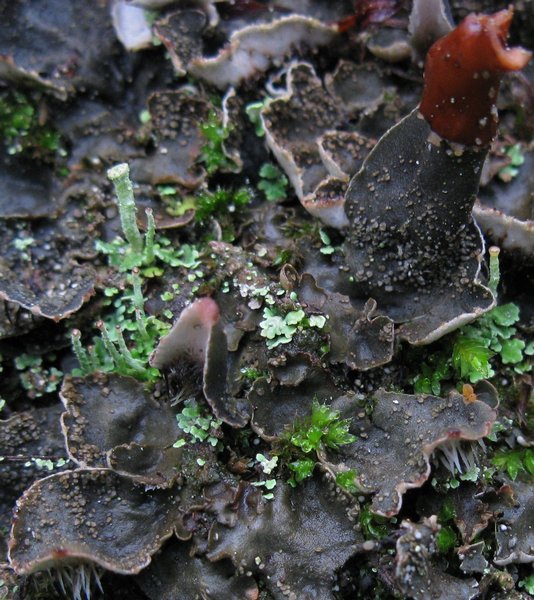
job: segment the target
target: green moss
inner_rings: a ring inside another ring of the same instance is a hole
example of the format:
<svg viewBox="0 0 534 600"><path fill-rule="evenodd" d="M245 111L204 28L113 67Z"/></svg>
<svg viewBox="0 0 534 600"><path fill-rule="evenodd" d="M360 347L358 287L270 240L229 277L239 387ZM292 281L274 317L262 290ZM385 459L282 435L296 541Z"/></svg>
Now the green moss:
<svg viewBox="0 0 534 600"><path fill-rule="evenodd" d="M360 514L360 522L362 533L366 539L382 539L390 533L392 529L387 518L376 514L372 513L368 504L362 507Z"/></svg>
<svg viewBox="0 0 534 600"><path fill-rule="evenodd" d="M62 372L53 366L46 366L44 361L50 362L55 360L55 355L50 354L45 358L29 354L21 354L14 359L15 366L19 373L19 380L22 386L26 391L29 398L38 398L57 391L61 384L63 376Z"/></svg>
<svg viewBox="0 0 534 600"><path fill-rule="evenodd" d="M295 487L296 485L312 475L315 467L315 461L309 458L303 458L292 462L287 465L292 475L288 478L287 482L290 486Z"/></svg>
<svg viewBox="0 0 534 600"><path fill-rule="evenodd" d="M282 172L280 169L271 163L265 163L260 169L259 174L261 179L257 186L259 190L263 191L267 200L270 201L276 201L285 199L287 195L288 181L287 177Z"/></svg>
<svg viewBox="0 0 534 600"><path fill-rule="evenodd" d="M333 409L313 399L310 415L296 420L281 436L279 444L279 453L290 473L288 483L293 486L312 475L316 464L315 457L309 456L327 448L335 450L341 446L354 442L357 438L349 432L351 419L341 419L339 411ZM348 491L352 491L355 475L354 471L348 471L342 474L337 484Z"/></svg>
<svg viewBox="0 0 534 600"><path fill-rule="evenodd" d="M268 371L264 371L251 367L242 367L240 371L242 378L250 382L253 382L260 378L268 375Z"/></svg>
<svg viewBox="0 0 534 600"><path fill-rule="evenodd" d="M339 411L330 408L314 399L310 416L297 420L288 431L284 435L285 439L291 444L306 453L319 450L324 447L336 449L342 445L348 444L354 442L356 437L349 433L350 419L339 419Z"/></svg>
<svg viewBox="0 0 534 600"><path fill-rule="evenodd" d="M269 101L269 98L264 100L258 101L250 103L245 107L245 111L249 119L255 128L255 132L258 137L265 137L265 132L261 116L261 111L266 105Z"/></svg>
<svg viewBox="0 0 534 600"><path fill-rule="evenodd" d="M438 549L441 553L445 554L452 550L456 546L458 542L458 538L456 533L452 527L448 525L441 527L440 531L436 535L436 542Z"/></svg>
<svg viewBox="0 0 534 600"><path fill-rule="evenodd" d="M336 484L344 490L350 493L356 493L360 490L356 484L356 472L350 469L346 471L340 472L336 474Z"/></svg>
<svg viewBox="0 0 534 600"><path fill-rule="evenodd" d="M208 175L212 175L220 170L234 170L236 166L234 162L225 155L223 144L230 134L230 130L222 124L221 120L215 111L211 110L209 114L207 120L199 125L200 131L205 141L202 147L200 160L205 166Z"/></svg>
<svg viewBox="0 0 534 600"><path fill-rule="evenodd" d="M530 575L519 582L518 586L520 589L524 589L527 593L534 596L534 575Z"/></svg>
<svg viewBox="0 0 534 600"><path fill-rule="evenodd" d="M511 365L516 373L524 373L532 370L532 362L527 358L534 354L534 340L525 340L521 338L516 325L519 320L519 307L511 302L496 307L482 316L473 323L460 329L458 333L448 338L453 345L430 355L421 364L420 371L413 380L415 392L440 395L442 382L449 380L477 382L483 379L489 379L495 375L494 364L495 358L499 359L502 365Z"/></svg>
<svg viewBox="0 0 534 600"><path fill-rule="evenodd" d="M498 452L492 459L492 463L498 470L506 472L511 479L514 481L521 472L528 476L534 477L534 450L531 448L521 448L513 450Z"/></svg>
<svg viewBox="0 0 534 600"><path fill-rule="evenodd" d="M207 190L202 192L193 198L193 206L195 210L195 220L200 223L203 223L213 216L225 213L233 214L250 202L251 198L251 192L245 187L241 187L236 190L217 187L214 192Z"/></svg>
<svg viewBox="0 0 534 600"><path fill-rule="evenodd" d="M38 108L39 96L34 99L20 91L7 91L0 94L0 136L9 155L26 154L44 159L53 158L57 152L63 152L59 133L48 125L42 124Z"/></svg>

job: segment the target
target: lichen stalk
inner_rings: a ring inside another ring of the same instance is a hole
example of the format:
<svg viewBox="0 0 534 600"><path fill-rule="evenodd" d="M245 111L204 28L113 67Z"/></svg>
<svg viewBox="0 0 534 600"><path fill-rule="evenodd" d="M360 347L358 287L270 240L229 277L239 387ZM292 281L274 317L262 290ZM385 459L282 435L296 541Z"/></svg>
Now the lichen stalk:
<svg viewBox="0 0 534 600"><path fill-rule="evenodd" d="M152 209L146 207L145 212L147 219L147 230L145 236L145 252L144 250L146 264L152 264L154 260L154 251L155 229L155 222Z"/></svg>
<svg viewBox="0 0 534 600"><path fill-rule="evenodd" d="M77 328L71 331L70 337L73 350L76 357L78 361L81 371L85 374L91 373L94 370L91 358L88 352L83 347L81 343L81 333Z"/></svg>
<svg viewBox="0 0 534 600"><path fill-rule="evenodd" d="M129 167L127 163L122 163L110 168L107 172L107 176L113 184L115 189L123 233L135 254L141 254L143 250L143 240L136 221L136 208L132 183L129 176Z"/></svg>
<svg viewBox="0 0 534 600"><path fill-rule="evenodd" d="M101 332L101 336L104 346L106 350L113 360L114 364L117 369L121 369L127 364L124 358L114 345L110 338L109 333L105 324L103 321L99 321L96 325Z"/></svg>
<svg viewBox="0 0 534 600"><path fill-rule="evenodd" d="M489 261L489 276L488 287L496 297L497 295L497 290L500 279L500 271L499 260L500 248L496 246L491 246L488 251L490 256Z"/></svg>
<svg viewBox="0 0 534 600"><path fill-rule="evenodd" d="M135 310L135 315L137 328L142 337L146 340L149 340L150 338L145 325L145 314L141 309L137 308Z"/></svg>
<svg viewBox="0 0 534 600"><path fill-rule="evenodd" d="M130 351L127 347L122 331L118 324L116 327L117 342L121 356L129 367L142 374L146 373L145 372L145 368L141 362L133 357Z"/></svg>
<svg viewBox="0 0 534 600"><path fill-rule="evenodd" d="M144 300L142 292L142 285L138 267L132 270L132 275L131 277L133 289L133 302L134 308L140 311L144 315Z"/></svg>

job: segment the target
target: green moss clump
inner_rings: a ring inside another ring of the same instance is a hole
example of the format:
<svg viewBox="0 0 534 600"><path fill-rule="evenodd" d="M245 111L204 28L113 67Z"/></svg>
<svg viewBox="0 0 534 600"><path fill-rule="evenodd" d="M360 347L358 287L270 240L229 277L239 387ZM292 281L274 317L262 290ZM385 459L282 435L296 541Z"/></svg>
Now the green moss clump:
<svg viewBox="0 0 534 600"><path fill-rule="evenodd" d="M3 141L6 151L9 155L24 154L44 160L51 160L58 152L62 152L60 134L50 126L41 122L41 116L38 107L39 97L35 100L20 91L7 91L0 94L0 136Z"/></svg>

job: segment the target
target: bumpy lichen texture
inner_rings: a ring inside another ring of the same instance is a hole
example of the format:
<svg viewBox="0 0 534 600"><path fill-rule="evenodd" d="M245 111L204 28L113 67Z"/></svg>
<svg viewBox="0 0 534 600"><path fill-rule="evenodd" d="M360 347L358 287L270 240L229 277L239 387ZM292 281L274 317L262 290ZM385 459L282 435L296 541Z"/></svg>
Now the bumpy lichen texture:
<svg viewBox="0 0 534 600"><path fill-rule="evenodd" d="M519 48L509 50L504 44L513 13L510 9L491 15L470 15L453 31L434 44L430 50L425 69L425 88L420 106L384 134L350 183L345 198L344 210L349 223L343 248L351 285L346 293L353 298L372 297L386 314L395 321L403 324L399 332L401 337L416 345L429 343L491 309L496 300L479 278L484 242L471 214L479 186L481 172L496 126L496 100L500 78L505 71L517 70L527 63L531 53Z"/></svg>
<svg viewBox="0 0 534 600"><path fill-rule="evenodd" d="M16 514L9 543L10 564L17 574L28 574L45 569L83 561L92 562L114 572L125 574L137 573L149 564L152 556L171 535L178 516L179 503L176 498L176 490L161 490L149 491L135 485L130 478L120 476L107 469L79 469L55 474L35 482L17 502Z"/></svg>
<svg viewBox="0 0 534 600"><path fill-rule="evenodd" d="M531 57L531 53L521 48L508 48L505 44L513 12L508 8L491 15L470 14L451 32L436 42L429 50L425 65L425 85L420 106L420 111L437 134L450 141L468 145L487 145L492 141L497 129L497 116L496 101L501 77L505 72L519 70L527 64Z"/></svg>

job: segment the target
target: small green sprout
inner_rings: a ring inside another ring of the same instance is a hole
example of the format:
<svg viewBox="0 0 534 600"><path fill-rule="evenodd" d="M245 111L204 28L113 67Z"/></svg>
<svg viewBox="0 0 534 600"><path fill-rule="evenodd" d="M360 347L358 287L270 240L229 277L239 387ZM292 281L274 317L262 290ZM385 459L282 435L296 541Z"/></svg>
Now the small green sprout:
<svg viewBox="0 0 534 600"><path fill-rule="evenodd" d="M173 292L169 291L166 291L161 294L160 295L161 300L165 302L169 302L173 300L175 296Z"/></svg>
<svg viewBox="0 0 534 600"><path fill-rule="evenodd" d="M510 163L506 166L499 170L498 175L501 180L505 182L509 182L518 175L520 166L524 164L525 159L520 142L515 144L507 147L505 154L510 160Z"/></svg>
<svg viewBox="0 0 534 600"><path fill-rule="evenodd" d="M500 248L496 246L491 246L488 251L489 255L489 277L488 286L492 292L495 297L497 296L497 290L500 279L500 265L499 260Z"/></svg>
<svg viewBox="0 0 534 600"><path fill-rule="evenodd" d="M294 334L299 330L310 328L322 329L326 322L326 318L322 315L312 315L308 317L302 309L298 309L290 311L284 315L281 315L276 308L265 307L263 313L263 321L260 322L260 335L267 339L267 348L272 349L282 344L286 344L291 342Z"/></svg>
<svg viewBox="0 0 534 600"><path fill-rule="evenodd" d="M171 326L153 316L147 316L144 311L144 301L141 285L141 280L138 270L134 270L129 278L133 286L130 291L126 290L122 295L117 295L110 290L114 311L107 317L96 324L101 336L93 338L93 345L88 349L84 348L81 342L81 332L76 329L70 332L71 344L79 364L79 368L72 371L76 376L89 374L96 371L111 372L132 376L142 381L153 381L159 377L159 371L148 365L148 359L158 341Z"/></svg>
<svg viewBox="0 0 534 600"><path fill-rule="evenodd" d="M208 218L225 212L234 213L240 208L245 206L251 201L251 194L248 188L242 187L235 190L217 187L213 192L207 190L203 191L193 198L193 207L195 210L195 220L203 224Z"/></svg>
<svg viewBox="0 0 534 600"><path fill-rule="evenodd" d="M475 483L478 481L481 471L480 467L474 465L466 471L459 475L460 480L465 481L470 481Z"/></svg>
<svg viewBox="0 0 534 600"><path fill-rule="evenodd" d="M29 236L27 237L15 238L12 243L15 248L20 251L20 255L21 259L28 261L31 259L31 254L25 250L29 249L35 243L35 239Z"/></svg>
<svg viewBox="0 0 534 600"><path fill-rule="evenodd" d="M529 576L528 576L520 581L519 580L518 587L523 589L529 594L534 596L534 574Z"/></svg>
<svg viewBox="0 0 534 600"><path fill-rule="evenodd" d="M274 456L270 459L266 457L263 454L259 453L256 455L256 459L260 465L264 473L268 475L271 474L276 467L278 463L279 458L278 456Z"/></svg>
<svg viewBox="0 0 534 600"><path fill-rule="evenodd" d="M274 348L281 344L291 343L292 337L297 330L297 325L305 318L305 314L303 310L293 311L288 312L285 316L281 316L275 308L266 307L263 312L263 321L260 322L261 336L267 339L267 345L269 349Z"/></svg>
<svg viewBox="0 0 534 600"><path fill-rule="evenodd" d="M51 159L57 154L62 155L67 154L61 144L60 134L47 125L42 125L40 121L40 112L36 105L40 99L37 95L36 100L31 100L29 96L21 92L8 91L0 93L0 137L6 146L7 153L11 155L24 153L44 159Z"/></svg>
<svg viewBox="0 0 534 600"><path fill-rule="evenodd" d="M388 527L388 519L380 515L377 515L372 512L369 505L366 505L362 507L360 514L360 523L362 532L366 539L373 539L380 540L387 536L390 532L391 527Z"/></svg>
<svg viewBox="0 0 534 600"><path fill-rule="evenodd" d="M337 485L346 491L353 494L358 493L359 489L356 483L356 472L350 468L349 470L336 473L335 481Z"/></svg>
<svg viewBox="0 0 534 600"><path fill-rule="evenodd" d="M518 449L507 451L497 453L492 459L492 464L501 471L505 471L511 479L515 481L520 472L523 472L530 476L534 476L534 450L531 448L521 448Z"/></svg>
<svg viewBox="0 0 534 600"><path fill-rule="evenodd" d="M107 173L108 177L112 182L114 186L119 209L122 230L130 246L133 253L140 254L143 249L143 240L136 221L136 206L133 191L133 187L129 175L129 166L125 163L121 163L109 169Z"/></svg>
<svg viewBox="0 0 534 600"><path fill-rule="evenodd" d="M314 460L309 458L304 458L292 462L287 465L289 469L292 473L291 477L286 482L292 487L296 487L297 484L301 482L305 479L311 477L314 470L316 464Z"/></svg>
<svg viewBox="0 0 534 600"><path fill-rule="evenodd" d="M354 442L357 438L349 432L351 419L339 419L340 412L314 400L312 404L311 413L308 417L298 419L282 435L282 443L284 447L282 455L297 458L287 462L287 466L291 473L288 483L293 486L312 475L315 465L315 460L306 455L319 452L327 448L336 450L341 446ZM350 486L348 478L352 476L352 483L354 483L355 472L350 471L350 476L341 476L340 485L349 491Z"/></svg>
<svg viewBox="0 0 534 600"><path fill-rule="evenodd" d="M267 371L263 371L252 367L243 367L239 370L243 378L248 381L253 382L261 377L265 376L269 373Z"/></svg>
<svg viewBox="0 0 534 600"><path fill-rule="evenodd" d="M19 379L22 386L27 392L28 397L32 398L37 398L56 391L62 383L63 373L55 367L44 367L42 357L28 354L21 354L15 358L15 367L20 372ZM53 361L54 355L47 357Z"/></svg>
<svg viewBox="0 0 534 600"><path fill-rule="evenodd" d="M270 479L262 481L251 482L251 485L258 487L263 487L270 492L272 490L276 487L277 482L276 479ZM275 497L273 493L268 493L266 494L262 494L262 497L266 500L271 500Z"/></svg>
<svg viewBox="0 0 534 600"><path fill-rule="evenodd" d="M259 173L261 180L256 187L264 192L265 196L268 201L276 201L285 199L287 195L288 179L282 172L280 169L271 163L264 163L260 169Z"/></svg>
<svg viewBox="0 0 534 600"><path fill-rule="evenodd" d="M245 107L245 111L249 119L255 128L255 132L258 137L265 137L265 132L261 116L261 111L271 99L267 99L250 103Z"/></svg>
<svg viewBox="0 0 534 600"><path fill-rule="evenodd" d="M319 232L320 238L323 245L320 250L321 254L328 255L335 253L335 248L332 246L330 238L324 229L320 229Z"/></svg>
<svg viewBox="0 0 534 600"><path fill-rule="evenodd" d="M35 466L39 469L50 471L65 466L69 461L69 459L60 458L54 462L52 459L47 459L32 457L28 461L24 463L24 466L27 467Z"/></svg>
<svg viewBox="0 0 534 600"><path fill-rule="evenodd" d="M200 160L205 166L209 176L221 170L234 170L236 166L234 162L227 156L224 150L224 141L230 136L230 131L228 127L224 126L216 112L213 110L209 112L207 120L199 125L200 131L206 143L202 146Z"/></svg>
<svg viewBox="0 0 534 600"><path fill-rule="evenodd" d="M150 122L152 118L150 112L146 109L142 109L144 110L141 110L138 116L140 123L144 125Z"/></svg>
<svg viewBox="0 0 534 600"><path fill-rule="evenodd" d="M79 367L75 374L86 375L98 370L98 365L93 354L86 350L83 346L81 340L81 331L77 329L73 329L70 333L71 346L78 362Z"/></svg>
<svg viewBox="0 0 534 600"><path fill-rule="evenodd" d="M274 456L270 459L258 452L256 459L264 474L270 475L278 465L279 456ZM263 487L269 492L262 495L265 500L272 500L275 495L271 492L276 486L277 482L275 478L265 480L252 482L250 483L256 487Z"/></svg>
<svg viewBox="0 0 534 600"><path fill-rule="evenodd" d="M192 399L189 399L184 402L184 407L180 413L176 415L178 426L181 430L189 436L190 443L202 442L206 442L215 448L219 441L220 428L222 424L222 421L206 414L202 407ZM174 447L182 447L188 442L181 439L174 444Z"/></svg>

